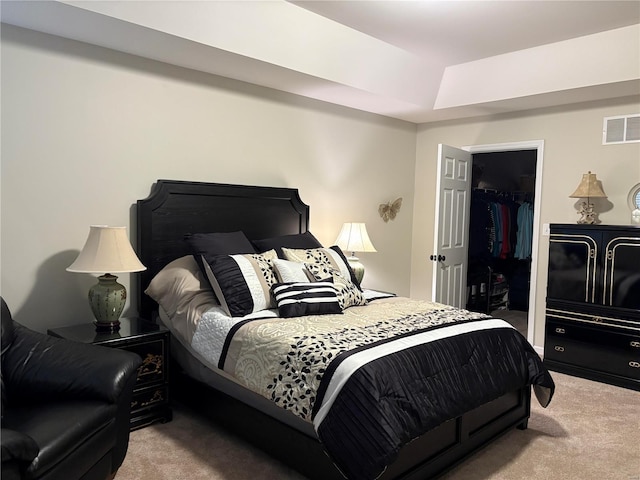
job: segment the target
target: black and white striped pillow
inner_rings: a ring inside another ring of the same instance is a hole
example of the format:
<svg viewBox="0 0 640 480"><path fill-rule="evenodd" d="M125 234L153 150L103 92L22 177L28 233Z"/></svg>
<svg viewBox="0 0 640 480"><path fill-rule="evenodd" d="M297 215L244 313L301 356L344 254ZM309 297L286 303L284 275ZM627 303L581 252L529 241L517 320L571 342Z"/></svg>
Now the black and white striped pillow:
<svg viewBox="0 0 640 480"><path fill-rule="evenodd" d="M284 283L273 285L271 289L277 305L280 317L287 318L307 315L336 314L342 312L338 299L336 290L332 283L328 282L297 282L293 283Z"/></svg>

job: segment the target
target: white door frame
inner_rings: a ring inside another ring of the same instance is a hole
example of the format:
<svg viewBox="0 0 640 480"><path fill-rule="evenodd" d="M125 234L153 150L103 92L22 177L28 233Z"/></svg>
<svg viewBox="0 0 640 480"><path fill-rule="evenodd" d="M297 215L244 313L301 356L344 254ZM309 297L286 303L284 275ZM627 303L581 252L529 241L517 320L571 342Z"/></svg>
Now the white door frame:
<svg viewBox="0 0 640 480"><path fill-rule="evenodd" d="M535 309L536 305L537 265L539 255L540 218L544 144L544 140L534 140L509 143L478 145L460 147L472 153L486 153L535 149L537 152L534 203L534 211L532 235L532 257L530 277L529 304L527 319L528 323L527 338L530 344L534 344Z"/></svg>

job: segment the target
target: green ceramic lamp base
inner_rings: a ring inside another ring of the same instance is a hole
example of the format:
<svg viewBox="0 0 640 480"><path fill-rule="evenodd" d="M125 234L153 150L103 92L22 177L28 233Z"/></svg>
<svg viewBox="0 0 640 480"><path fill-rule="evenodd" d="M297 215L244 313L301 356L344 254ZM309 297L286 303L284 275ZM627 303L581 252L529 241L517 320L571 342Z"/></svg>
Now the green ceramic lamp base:
<svg viewBox="0 0 640 480"><path fill-rule="evenodd" d="M98 283L89 290L88 296L90 305L93 313L96 319L95 323L97 331L117 331L120 327L119 319L125 305L127 296L125 287L116 281L118 277L110 274L106 274L98 277Z"/></svg>

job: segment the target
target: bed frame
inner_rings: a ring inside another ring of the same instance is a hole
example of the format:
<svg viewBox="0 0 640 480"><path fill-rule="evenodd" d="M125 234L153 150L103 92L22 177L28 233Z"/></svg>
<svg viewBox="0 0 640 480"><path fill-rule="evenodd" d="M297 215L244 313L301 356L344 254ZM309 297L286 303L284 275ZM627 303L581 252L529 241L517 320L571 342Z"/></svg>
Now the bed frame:
<svg viewBox="0 0 640 480"><path fill-rule="evenodd" d="M159 180L153 185L149 198L137 201L137 252L147 270L139 275L137 290L140 314L143 318L156 319L158 306L143 293L153 276L169 262L188 253L183 237L185 233L243 231L251 240L305 232L309 227L309 207L302 202L296 189L165 180ZM379 477L384 480L392 479L415 480L437 477L501 435L514 428L526 429L529 416L531 391L528 386L512 392L439 426L408 444L400 451L398 459ZM324 452L317 438L285 424L264 413L189 377L177 367L172 370L172 390L179 401L195 409L310 478L326 480L343 478Z"/></svg>

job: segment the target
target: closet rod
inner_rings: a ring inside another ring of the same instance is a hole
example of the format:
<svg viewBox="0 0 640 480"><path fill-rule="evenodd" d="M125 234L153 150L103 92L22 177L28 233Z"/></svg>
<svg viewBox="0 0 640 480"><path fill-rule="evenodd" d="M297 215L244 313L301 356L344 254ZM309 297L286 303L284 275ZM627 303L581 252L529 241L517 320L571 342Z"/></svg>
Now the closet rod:
<svg viewBox="0 0 640 480"><path fill-rule="evenodd" d="M490 189L484 188L474 187L472 192L484 193L500 197L510 197L514 202L516 199L516 197L525 201L533 202L533 192L523 191L500 191L496 189Z"/></svg>

